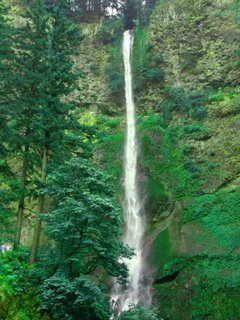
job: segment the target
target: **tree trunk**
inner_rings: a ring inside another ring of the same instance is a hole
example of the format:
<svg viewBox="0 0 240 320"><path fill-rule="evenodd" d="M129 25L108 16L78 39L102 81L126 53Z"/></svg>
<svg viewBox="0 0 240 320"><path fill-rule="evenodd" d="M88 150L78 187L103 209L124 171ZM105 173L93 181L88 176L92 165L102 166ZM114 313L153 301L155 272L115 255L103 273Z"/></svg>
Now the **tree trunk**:
<svg viewBox="0 0 240 320"><path fill-rule="evenodd" d="M21 178L21 189L22 189L20 197L19 195L18 208L17 215L16 230L14 242L14 250L16 250L21 240L22 224L24 212L25 198L25 192L27 180L28 156L27 158L27 155L28 151L26 147L23 156L23 160Z"/></svg>
<svg viewBox="0 0 240 320"><path fill-rule="evenodd" d="M45 195L41 194L39 197L39 201L38 210L36 218L36 224L33 237L33 241L31 251L30 258L30 262L31 264L36 262L37 254L39 246L41 234L41 230L42 222L40 218L40 214L44 211ZM46 180L46 173L48 158L48 151L46 147L45 146L43 153L42 163L41 176L41 183L43 186Z"/></svg>

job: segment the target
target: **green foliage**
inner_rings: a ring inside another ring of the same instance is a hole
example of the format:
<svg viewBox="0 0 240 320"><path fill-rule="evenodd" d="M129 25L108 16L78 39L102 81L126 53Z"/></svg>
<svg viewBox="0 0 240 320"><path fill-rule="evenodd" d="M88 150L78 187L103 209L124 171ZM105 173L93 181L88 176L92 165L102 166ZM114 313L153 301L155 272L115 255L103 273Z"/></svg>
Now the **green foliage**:
<svg viewBox="0 0 240 320"><path fill-rule="evenodd" d="M157 52L152 51L147 44L147 33L145 29L140 26L138 21L135 30L135 35L134 52L133 59L134 81L134 86L137 91L143 89L146 84L150 84L161 83L164 78L164 73L162 69L162 65L163 61L161 54Z"/></svg>
<svg viewBox="0 0 240 320"><path fill-rule="evenodd" d="M70 116L74 107L62 99L71 92L74 88L78 74L73 68L73 61L72 56L76 53L75 49L82 39L79 28L66 18L64 11L65 6L63 1L51 8L47 8L44 1L36 1L34 0L24 15L24 23L18 27L15 34L14 43L15 48L18 52L15 65L15 77L13 85L16 95L15 99L12 102L6 116L10 117L8 125L14 133L14 139L12 142L16 149L22 153L27 154L29 168L31 162L40 161L43 146L54 152L58 152L62 143L60 144L65 137L65 129L69 130L77 127L77 121Z"/></svg>
<svg viewBox="0 0 240 320"><path fill-rule="evenodd" d="M186 206L184 210L185 214L185 222L190 221L195 221L200 219L204 225L214 236L221 245L221 248L224 248L231 253L238 247L239 240L239 228L237 224L236 224L240 217L238 208L240 203L239 202L239 188L227 191L220 191L212 195L203 195L198 197L194 199Z"/></svg>
<svg viewBox="0 0 240 320"><path fill-rule="evenodd" d="M193 279L193 285L190 291L195 292L194 296L190 296L191 313L192 319L212 319L213 317L217 319L235 319L240 313L239 303L237 303L240 283L239 282L239 273L236 268L239 262L236 258L226 257L225 260L222 256L221 258L203 260L195 265L194 270L199 276L195 279ZM216 301L213 305L209 301Z"/></svg>
<svg viewBox="0 0 240 320"><path fill-rule="evenodd" d="M148 83L152 83L152 84L161 82L164 78L164 72L157 66L153 66L146 64L138 69L136 73L136 76L134 84L136 90L139 90L143 88L144 84Z"/></svg>
<svg viewBox="0 0 240 320"><path fill-rule="evenodd" d="M192 178L196 178L195 179L199 178L200 174L200 170L197 164L194 160L187 160L184 164L184 168L189 171L192 175Z"/></svg>
<svg viewBox="0 0 240 320"><path fill-rule="evenodd" d="M7 320L29 320L31 319L36 320L45 319L45 320L49 319L46 314L45 316L38 311L39 303L31 278L31 271L27 262L28 256L28 251L22 249L17 252L11 251L5 252L0 254L0 281L1 285L0 290L0 318Z"/></svg>
<svg viewBox="0 0 240 320"><path fill-rule="evenodd" d="M107 44L108 54L107 66L105 68L105 73L107 78L108 78L110 90L112 94L113 98L119 98L121 99L120 95L124 93L124 76L122 58L122 52L121 48L122 44L123 23L122 19L114 17L105 20L101 25L97 32L97 36L102 40L104 44Z"/></svg>
<svg viewBox="0 0 240 320"><path fill-rule="evenodd" d="M240 1L238 0L236 2L236 6L237 20L238 26L240 26Z"/></svg>
<svg viewBox="0 0 240 320"><path fill-rule="evenodd" d="M163 60L162 56L160 54L152 52L151 50L147 50L146 56L145 60L144 65L140 66L138 72L142 82L158 83L164 80L164 72L161 67Z"/></svg>
<svg viewBox="0 0 240 320"><path fill-rule="evenodd" d="M151 261L154 266L156 266L156 279L157 279L159 275L164 275L168 275L168 273L166 274L165 269L169 260L171 260L171 247L170 236L168 230L165 230L159 234L154 241L152 245L151 252Z"/></svg>
<svg viewBox="0 0 240 320"><path fill-rule="evenodd" d="M210 98L212 102L212 111L215 116L221 118L232 115L238 115L240 112L240 101L239 88L226 88L222 89L220 88L217 93L214 94L210 96Z"/></svg>
<svg viewBox="0 0 240 320"><path fill-rule="evenodd" d="M138 119L138 130L140 137L142 157L140 161L148 178L147 188L149 193L148 198L147 206L157 214L165 210L169 204L168 197L167 193L160 178L162 173L159 169L159 163L161 157L159 151L161 147L160 146L162 142L162 138L164 134L164 130L162 129L163 121L162 116L155 114L149 114L149 115L142 117Z"/></svg>
<svg viewBox="0 0 240 320"><path fill-rule="evenodd" d="M92 281L87 277L83 275L73 279L70 279L62 274L57 274L46 280L44 282L40 290L42 300L41 309L50 310L54 320L55 319L76 320L80 315L85 319L100 320L104 319L108 320L110 316L109 308L107 299L100 288Z"/></svg>
<svg viewBox="0 0 240 320"><path fill-rule="evenodd" d="M224 100L224 96L225 96L224 92L220 89L219 90L211 95L210 96L210 101L220 102Z"/></svg>
<svg viewBox="0 0 240 320"><path fill-rule="evenodd" d="M129 311L125 311L120 315L119 320L163 320L163 319L159 317L159 313L157 309L154 307L148 307L150 308L137 306L136 307L132 307Z"/></svg>
<svg viewBox="0 0 240 320"><path fill-rule="evenodd" d="M76 47L80 44L82 37L78 26L72 23L65 15L66 1L60 1L53 6L48 7L43 0L39 1L33 0L24 14L24 19L21 25L17 28L14 39L15 48L18 54L14 63L15 71L14 88L15 96L5 117L9 118L8 125L14 133L14 138L11 142L11 146L16 154L20 155L22 164L21 175L21 188L19 196L19 208L24 208L25 197L31 187L39 198L39 207L37 215L43 210L45 200L39 193L39 186L45 182L49 168L49 163L62 161L63 157L68 157L73 151L83 153L84 143L90 135L85 126L79 126L78 121L74 114L75 106L67 101L66 97L74 90L79 73L74 67L73 57L76 53ZM36 233L34 233L31 260L35 259L39 241L41 228L36 227ZM18 234L22 230L23 210L18 209L17 218L17 230L15 242L19 243ZM41 223L37 216L36 224ZM80 139L74 133L79 133ZM31 179L27 180L31 174Z"/></svg>
<svg viewBox="0 0 240 320"><path fill-rule="evenodd" d="M210 132L209 132L208 128L204 127L201 123L202 122L190 122L186 120L187 121L183 121L179 126L179 124L172 128L171 128L174 140L178 139L182 139L188 137L190 137L196 140L205 140L211 136Z"/></svg>
<svg viewBox="0 0 240 320"><path fill-rule="evenodd" d="M163 212L170 205L173 197L177 198L181 198L188 193L191 188L192 175L184 168L184 156L182 152L175 143L176 137L176 133L170 130L165 128L165 123L163 119L160 115L155 114L144 117L143 120L143 126L141 130L141 123L139 123L140 132L141 136L142 156L141 162L149 179L149 195L152 200L149 204L153 202L155 205L161 202L161 205L154 208L154 212Z"/></svg>
<svg viewBox="0 0 240 320"><path fill-rule="evenodd" d="M190 112L190 114L192 117L193 118L200 121L204 120L204 119L207 115L207 107L205 106L199 106L199 107L191 109Z"/></svg>
<svg viewBox="0 0 240 320"><path fill-rule="evenodd" d="M105 19L100 26L100 27L97 31L97 35L95 36L101 40L104 45L111 44L113 44L120 40L122 36L123 30L124 32L123 20L119 18L112 17L112 18Z"/></svg>
<svg viewBox="0 0 240 320"><path fill-rule="evenodd" d="M11 240L13 231L12 225L14 214L12 209L11 206L13 202L16 198L16 194L10 189L6 185L5 189L3 185L0 188L0 197L1 201L0 206L0 243L2 243L2 241ZM1 183L3 180L3 184L6 180L4 179L0 179Z"/></svg>
<svg viewBox="0 0 240 320"><path fill-rule="evenodd" d="M153 68L148 68L147 70L143 70L143 77L153 82L160 82L164 77L164 72L159 69L155 67L151 67Z"/></svg>
<svg viewBox="0 0 240 320"><path fill-rule="evenodd" d="M164 294L165 291L164 300L162 305L163 313L166 309L164 305L167 303L167 312L170 317L183 319L186 315L186 308L188 311L188 316L192 319L196 320L215 319L219 320L226 319L233 319L240 314L239 304L237 303L240 284L239 281L239 274L237 266L239 262L239 255L230 255L222 253L215 253L211 254L201 253L198 254L173 258L170 262L165 264L162 274L162 279L169 277L173 274L178 273L173 288L167 284L162 285L157 289ZM214 300L214 304L209 302ZM176 296L180 298L176 300Z"/></svg>
<svg viewBox="0 0 240 320"><path fill-rule="evenodd" d="M115 42L113 47L109 49L108 64L105 70L107 77L109 81L111 93L116 96L122 94L124 90L124 75L122 63L121 47L121 43L120 38L119 40Z"/></svg>
<svg viewBox="0 0 240 320"><path fill-rule="evenodd" d="M124 76L120 70L119 71L118 63L116 62L113 63L108 65L107 70L106 68L106 73L110 83L110 87L112 94L116 94L123 91L124 87Z"/></svg>
<svg viewBox="0 0 240 320"><path fill-rule="evenodd" d="M3 1L0 4L0 26L1 30L0 49L0 58L1 56L0 65L0 81L1 105L4 100L3 101L4 96L6 99L6 94L5 90L9 89L8 83L12 76L12 71L10 67L10 64L13 58L15 57L13 49L13 40L14 28L11 26L11 22L8 16L8 10L9 8L5 5Z"/></svg>
<svg viewBox="0 0 240 320"><path fill-rule="evenodd" d="M13 46L13 41L14 29L11 24L11 21L8 16L8 8L2 0L0 6L0 28L1 32L0 45L0 148L1 158L2 162L5 159L2 157L6 157L8 153L8 147L5 142L13 138L13 132L9 127L7 122L6 113L8 113L9 105L12 98L13 92L12 82L14 75L13 66L13 62L16 57L14 53Z"/></svg>
<svg viewBox="0 0 240 320"><path fill-rule="evenodd" d="M41 267L38 272L41 279L40 292L42 303L40 308L51 311L54 319L75 319L77 314L82 314L85 319L109 319L109 306L107 300L106 288L103 283L103 276L108 275L119 278L122 283L127 275L127 270L124 263L119 262L119 257L130 257L131 251L122 244L119 239L122 222L121 212L114 196L114 190L111 184L111 179L103 172L91 166L88 161L80 158L73 158L51 174L45 191L52 199L51 211L43 217L47 224L48 237L54 241L54 246L45 251L41 261Z"/></svg>
<svg viewBox="0 0 240 320"><path fill-rule="evenodd" d="M192 117L198 120L203 120L207 114L207 110L206 105L209 99L209 94L208 90L202 91L187 91L182 87L167 87L165 91L165 98L162 103L162 108L169 112L175 111L180 113L189 112Z"/></svg>
<svg viewBox="0 0 240 320"><path fill-rule="evenodd" d="M189 144L185 144L184 146L183 144L183 151L184 155L189 155L194 151L195 147Z"/></svg>
<svg viewBox="0 0 240 320"><path fill-rule="evenodd" d="M72 1L67 1L68 7L67 5L66 11L67 15L73 19L74 20L76 20L80 22L90 22L99 21L100 19L109 15L109 8L111 8L117 10L119 9L119 5L117 1L118 0L70 0ZM55 1L53 0L46 0L46 2L50 4L55 5Z"/></svg>
<svg viewBox="0 0 240 320"><path fill-rule="evenodd" d="M122 157L124 150L123 151L124 139L124 134L122 126L123 121L124 121L122 117L107 118L105 117L98 117L97 125L99 130L96 136L97 140L95 150L95 154L100 155L104 155L97 159L99 165L101 165L109 174L113 176L116 180L115 180L118 186L121 178L122 172Z"/></svg>
<svg viewBox="0 0 240 320"><path fill-rule="evenodd" d="M12 240L12 235L14 231L12 226L14 217L13 205L19 191L19 182L16 178L9 166L6 160L2 160L0 163L0 243Z"/></svg>

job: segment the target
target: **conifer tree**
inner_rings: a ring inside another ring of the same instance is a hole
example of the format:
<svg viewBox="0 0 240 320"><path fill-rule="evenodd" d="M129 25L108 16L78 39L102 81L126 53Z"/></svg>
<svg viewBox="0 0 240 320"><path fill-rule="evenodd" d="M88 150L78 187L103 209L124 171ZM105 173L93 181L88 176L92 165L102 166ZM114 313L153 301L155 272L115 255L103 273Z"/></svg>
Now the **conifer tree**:
<svg viewBox="0 0 240 320"><path fill-rule="evenodd" d="M0 30L1 34L0 41L0 152L3 157L6 153L6 142L9 137L10 131L7 124L7 117L9 105L9 100L11 99L12 87L11 85L13 73L12 72L12 63L14 58L13 43L13 29L11 26L7 17L8 9L2 1L0 4Z"/></svg>
<svg viewBox="0 0 240 320"><path fill-rule="evenodd" d="M70 2L69 0L69 5L66 11L69 16L72 17L79 19L80 21L87 20L95 20L105 16L108 15L110 7L111 8L117 10L120 6L120 2L117 0L71 0ZM60 0L45 0L48 5L56 5L59 1Z"/></svg>
<svg viewBox="0 0 240 320"><path fill-rule="evenodd" d="M14 92L15 92L14 102L12 105L12 117L14 116L16 120L13 123L12 127L15 133L13 141L16 149L20 154L22 160L21 177L20 175L21 185L21 189L18 204L16 233L14 246L17 247L20 242L21 236L23 216L24 214L25 199L27 192L27 185L34 166L38 165L39 160L38 153L41 143L41 136L42 124L40 123L42 98L41 92L44 79L44 75L48 66L47 61L49 41L49 18L42 1L33 1L29 9L24 17L25 21L24 25L19 27L15 35L15 47L17 54L15 65Z"/></svg>
<svg viewBox="0 0 240 320"><path fill-rule="evenodd" d="M11 117L11 104L13 97L13 80L14 70L13 63L15 58L15 54L13 48L13 41L14 29L11 25L11 22L8 16L9 9L3 1L0 2L0 34L1 32L0 41L0 156L1 154L0 163L0 242L2 234L6 234L6 230L9 231L13 216L10 204L16 198L11 186L15 181L15 177L8 164L8 158L11 153L12 149L13 130L9 124L9 120Z"/></svg>
<svg viewBox="0 0 240 320"><path fill-rule="evenodd" d="M49 12L51 19L51 23L49 32L48 53L46 58L47 64L47 68L43 77L44 81L41 84L40 93L41 99L39 107L41 114L39 120L42 126L41 131L41 148L40 152L41 158L41 163L40 184L43 185L46 180L49 162L61 152L64 147L66 132L77 126L76 118L71 117L74 106L66 101L66 97L74 88L78 74L73 69L73 62L74 48L78 45L82 38L78 27L65 17L66 1L60 1L59 3L50 7ZM35 262L41 234L41 220L39 216L44 210L44 206L45 198L44 194L39 194L39 205L38 209L31 253L30 262Z"/></svg>
<svg viewBox="0 0 240 320"><path fill-rule="evenodd" d="M65 153L64 148L75 147L76 142L69 133L72 128L82 131L72 113L73 106L66 102L66 97L74 88L78 74L73 71L73 63L72 58L75 46L79 43L82 37L77 26L72 23L65 17L66 1L61 1L55 5L47 7L44 0L33 0L24 17L24 23L15 31L14 39L15 51L17 55L14 60L14 77L12 82L13 92L13 99L6 118L9 118L7 122L13 133L11 140L11 145L22 164L20 177L21 183L17 215L17 225L15 237L15 249L20 242L25 203L25 199L29 192L30 186L38 195L39 203L37 213L37 221L33 241L31 256L31 262L35 261L40 238L41 226L39 215L44 209L44 196L38 193L38 189L46 180L49 161L60 157ZM39 180L36 186L33 182L33 178Z"/></svg>

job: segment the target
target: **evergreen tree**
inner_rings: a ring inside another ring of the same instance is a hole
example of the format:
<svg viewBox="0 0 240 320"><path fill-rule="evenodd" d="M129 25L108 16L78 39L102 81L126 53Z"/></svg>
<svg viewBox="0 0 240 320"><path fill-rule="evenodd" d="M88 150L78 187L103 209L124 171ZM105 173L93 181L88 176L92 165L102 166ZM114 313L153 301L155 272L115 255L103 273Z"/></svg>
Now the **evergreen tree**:
<svg viewBox="0 0 240 320"><path fill-rule="evenodd" d="M112 8L118 11L118 10L120 6L120 2L117 0L71 0L73 1L68 1L68 6L65 11L67 15L74 18L74 19L78 19L81 21L92 21L108 15ZM48 6L49 5L56 5L61 0L45 0Z"/></svg>
<svg viewBox="0 0 240 320"><path fill-rule="evenodd" d="M14 60L14 76L11 83L13 97L8 104L3 118L6 119L7 128L11 129L11 139L10 143L12 151L21 161L22 165L20 177L21 185L18 204L16 233L15 238L15 248L20 242L25 203L25 199L29 192L30 186L36 189L44 183L46 179L49 160L59 158L66 152L62 150L76 147L76 138L70 134L70 129L78 129L82 135L86 128L79 128L78 124L72 113L73 106L66 102L66 97L73 89L78 75L73 71L73 63L72 58L75 46L79 43L82 37L77 26L73 25L65 16L64 11L66 7L66 1L61 1L55 6L47 8L43 0L33 0L24 17L24 24L17 29L14 36L14 43L17 54ZM39 194L39 206L37 216L37 222L33 242L31 261L35 261L40 238L41 222L38 218L39 213L44 210L44 196ZM38 175L39 181L34 187L33 181Z"/></svg>
<svg viewBox="0 0 240 320"><path fill-rule="evenodd" d="M11 187L13 183L16 188L15 181L15 177L8 164L8 158L11 153L11 143L13 136L13 131L8 122L10 117L11 104L13 97L13 82L14 68L13 63L15 58L15 54L13 48L13 41L14 29L11 25L11 21L8 17L8 8L2 1L0 4L0 34L1 32L0 41L0 152L1 156L0 163L0 242L3 235L6 235L6 231L10 231L10 226L12 222L13 214L10 204L15 199L15 195Z"/></svg>
<svg viewBox="0 0 240 320"><path fill-rule="evenodd" d="M15 35L15 48L18 54L16 58L15 66L14 91L15 95L14 100L11 106L11 119L16 119L10 122L11 127L14 132L14 136L12 140L13 147L22 160L21 177L20 175L21 187L18 204L16 233L15 238L15 248L20 242L25 202L25 198L27 194L28 181L32 172L34 165L39 165L39 158L38 154L41 143L41 139L42 123L38 123L41 118L42 90L43 82L45 81L44 76L46 74L48 66L47 60L49 43L49 17L42 1L33 1L30 8L24 17L25 21L24 25L18 28Z"/></svg>
<svg viewBox="0 0 240 320"><path fill-rule="evenodd" d="M6 155L7 151L6 147L6 143L9 139L11 134L7 124L7 116L9 105L9 100L11 100L12 88L11 84L13 75L13 69L12 69L14 57L13 44L13 34L14 30L11 26L7 17L8 9L2 1L0 4L0 30L1 34L0 41L0 152L2 156Z"/></svg>
<svg viewBox="0 0 240 320"><path fill-rule="evenodd" d="M41 139L41 162L40 185L44 184L46 180L49 161L51 161L65 150L65 143L69 136L65 137L68 131L76 128L78 124L72 113L74 106L66 101L66 96L74 89L78 75L73 69L73 61L72 56L76 53L75 48L78 45L82 38L78 27L65 17L66 1L60 1L57 5L50 7L49 11L51 20L50 30L48 34L49 38L49 45L48 50L46 76L42 75L44 80L41 85L41 100L40 107L41 113L39 121L42 126ZM41 227L41 220L39 216L44 210L45 195L40 194L36 225L34 233L33 242L30 259L31 262L35 262L40 239Z"/></svg>
<svg viewBox="0 0 240 320"><path fill-rule="evenodd" d="M88 320L109 319L109 307L105 290L103 290L103 281L107 275L118 277L123 281L127 274L126 266L119 262L119 258L131 256L129 249L123 246L119 239L122 220L120 209L114 197L114 191L109 177L103 172L96 168L92 167L88 160L80 158L74 158L63 165L50 175L45 192L52 200L50 211L44 216L47 226L49 238L53 240L53 246L45 252L42 258L40 272L43 283L40 289L43 309L51 311L55 319L83 319Z"/></svg>

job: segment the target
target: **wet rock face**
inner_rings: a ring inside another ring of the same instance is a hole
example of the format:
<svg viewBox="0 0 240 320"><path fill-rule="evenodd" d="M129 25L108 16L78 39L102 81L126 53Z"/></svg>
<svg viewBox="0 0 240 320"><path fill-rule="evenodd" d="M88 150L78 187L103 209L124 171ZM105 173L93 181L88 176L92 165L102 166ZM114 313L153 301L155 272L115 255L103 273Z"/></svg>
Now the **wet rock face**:
<svg viewBox="0 0 240 320"><path fill-rule="evenodd" d="M148 196L146 207L149 223L146 232L144 255L149 254L149 275L154 268L154 300L156 305L160 307L163 319L180 320L240 320L239 299L240 289L239 259L240 209L240 144L239 140L240 120L240 71L237 54L240 41L240 30L237 23L235 1L231 0L211 1L169 0L161 2L152 15L148 29L136 36L133 58L145 63L144 52L153 58L151 68L164 70L164 78L159 83L145 79L144 85L135 95L140 118L138 128L141 150L139 165L148 179L141 182ZM108 80L103 70L115 60L108 61L108 49L101 45L97 47L89 38L94 40L98 26L91 30L85 29L89 34L85 41L89 40L87 54L80 56L76 63L85 72L85 77L81 83L84 95L77 91L74 99L91 107L106 110L111 114L123 114L123 104L112 100ZM182 99L177 95L171 110L163 109L172 102L166 87L177 88L182 87L191 99ZM209 88L205 102L191 103L192 92L204 91ZM117 47L117 55L121 62L121 53ZM98 151L98 156L106 157L103 152ZM113 156L113 163L116 163L117 154Z"/></svg>
<svg viewBox="0 0 240 320"><path fill-rule="evenodd" d="M236 18L235 1L231 0L227 1L207 1L203 0L195 1L182 0L182 1L171 0L164 2L162 6L153 14L149 30L149 43L164 55L166 80L169 85L182 85L189 88L197 88L209 85L216 87L226 84L234 85L239 83L239 71L236 65L236 53L238 49L239 36L240 32L237 27Z"/></svg>
<svg viewBox="0 0 240 320"><path fill-rule="evenodd" d="M239 252L240 234L240 157L239 126L240 120L239 67L237 63L237 53L240 41L240 31L237 21L235 1L206 1L170 0L162 2L152 15L147 39L150 50L161 53L164 60L164 86L181 87L188 92L203 90L210 86L213 90L208 93L208 100L205 104L206 110L204 117L194 117L192 107L186 111L188 101L177 109L171 109L167 125L163 128L160 122L152 123L142 134L142 143L143 165L149 181L149 199L147 205L152 220L147 231L146 240L150 247L149 261L155 268L154 286L155 290L155 303L160 306L163 318L177 320L211 320L240 319L238 299L240 292ZM162 101L166 98L166 90L150 84L144 88L144 94L138 96L139 104L143 111L154 106L152 102L159 101L158 113L164 114Z"/></svg>

